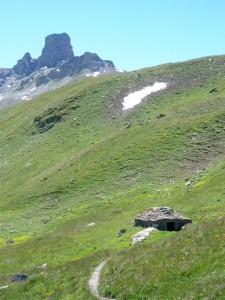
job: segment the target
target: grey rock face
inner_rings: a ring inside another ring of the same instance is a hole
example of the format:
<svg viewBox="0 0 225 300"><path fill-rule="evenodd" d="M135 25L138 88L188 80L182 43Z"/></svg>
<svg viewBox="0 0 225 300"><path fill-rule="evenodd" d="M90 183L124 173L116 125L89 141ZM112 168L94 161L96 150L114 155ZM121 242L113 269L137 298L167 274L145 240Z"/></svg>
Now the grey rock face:
<svg viewBox="0 0 225 300"><path fill-rule="evenodd" d="M70 38L68 34L64 33L60 34L54 34L50 35L45 38L45 45L42 51L42 55L37 59L38 66L41 67L47 66L49 68L54 67L59 63L62 61L66 61L72 59L74 56L73 50L70 42Z"/></svg>
<svg viewBox="0 0 225 300"><path fill-rule="evenodd" d="M83 70L88 69L93 72L97 71L98 70L105 65L103 60L99 58L98 54L87 52L86 51L83 55L79 56L77 56L63 64L61 68L61 72L63 75L64 76L72 76L72 75L80 73Z"/></svg>
<svg viewBox="0 0 225 300"><path fill-rule="evenodd" d="M35 69L40 68L46 66L49 68L55 67L58 64L63 61L66 61L74 58L74 55L70 41L70 37L65 33L60 34L54 34L50 35L45 38L45 45L42 51L42 55L37 59L33 59L28 51L22 59L18 60L16 65L13 68L15 73L21 76L27 76L31 74Z"/></svg>
<svg viewBox="0 0 225 300"><path fill-rule="evenodd" d="M57 79L61 79L68 76L71 77L78 74L84 70L88 70L92 72L95 72L100 70L101 69L106 69L108 68L115 69L114 63L106 59L106 61L101 59L96 53L86 52L84 54L80 56L76 56L72 58L67 60L63 60L57 63L56 67L51 70L48 74L47 77L52 80Z"/></svg>
<svg viewBox="0 0 225 300"><path fill-rule="evenodd" d="M13 68L14 72L19 75L23 76L27 76L31 74L35 69L37 64L36 61L37 60L32 59L32 58L29 52L27 52L22 59L18 60L16 65Z"/></svg>
<svg viewBox="0 0 225 300"><path fill-rule="evenodd" d="M0 80L5 80L5 79L13 74L13 69L11 68L0 68Z"/></svg>
<svg viewBox="0 0 225 300"><path fill-rule="evenodd" d="M110 60L104 60L105 63L107 67L114 69L115 67L114 63Z"/></svg>
<svg viewBox="0 0 225 300"><path fill-rule="evenodd" d="M49 80L48 76L44 75L40 75L42 76L37 77L36 82L36 87L41 86L39 85L46 84L50 79Z"/></svg>

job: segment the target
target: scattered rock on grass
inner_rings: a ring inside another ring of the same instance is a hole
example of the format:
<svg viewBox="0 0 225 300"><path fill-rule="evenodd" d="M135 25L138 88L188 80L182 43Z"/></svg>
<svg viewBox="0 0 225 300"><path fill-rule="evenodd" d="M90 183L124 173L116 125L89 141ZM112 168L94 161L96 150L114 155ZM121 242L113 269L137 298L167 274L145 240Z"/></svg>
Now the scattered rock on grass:
<svg viewBox="0 0 225 300"><path fill-rule="evenodd" d="M12 276L12 282L24 281L24 280L28 279L29 276L25 274L18 273L14 273Z"/></svg>
<svg viewBox="0 0 225 300"><path fill-rule="evenodd" d="M132 126L131 122L126 122L125 125L126 130L127 129L131 127Z"/></svg>
<svg viewBox="0 0 225 300"><path fill-rule="evenodd" d="M218 92L217 88L212 88L214 89L210 90L209 94L210 92L210 94Z"/></svg>
<svg viewBox="0 0 225 300"><path fill-rule="evenodd" d="M93 227L97 224L95 223L91 223L86 226L88 227Z"/></svg>
<svg viewBox="0 0 225 300"><path fill-rule="evenodd" d="M135 75L136 80L137 78L141 78L141 75L139 73Z"/></svg>
<svg viewBox="0 0 225 300"><path fill-rule="evenodd" d="M138 232L132 236L132 243L134 244L140 242L148 236L150 232L157 230L157 229L153 227L149 227L143 230Z"/></svg>
<svg viewBox="0 0 225 300"><path fill-rule="evenodd" d="M0 289L7 289L8 287L8 285L4 285L6 286L0 286Z"/></svg>
<svg viewBox="0 0 225 300"><path fill-rule="evenodd" d="M157 118L161 118L167 116L165 114L161 113L157 116Z"/></svg>
<svg viewBox="0 0 225 300"><path fill-rule="evenodd" d="M39 269L43 270L47 268L47 263L43 263L43 264L36 267L38 269Z"/></svg>
<svg viewBox="0 0 225 300"><path fill-rule="evenodd" d="M123 229L120 229L118 233L118 237L119 237L124 234L127 230L126 228L121 228Z"/></svg>
<svg viewBox="0 0 225 300"><path fill-rule="evenodd" d="M2 242L6 244L13 243L14 243L14 240L10 238L3 241L5 242Z"/></svg>
<svg viewBox="0 0 225 300"><path fill-rule="evenodd" d="M189 181L184 185L187 187L189 187L191 185L192 181L191 179L190 181Z"/></svg>

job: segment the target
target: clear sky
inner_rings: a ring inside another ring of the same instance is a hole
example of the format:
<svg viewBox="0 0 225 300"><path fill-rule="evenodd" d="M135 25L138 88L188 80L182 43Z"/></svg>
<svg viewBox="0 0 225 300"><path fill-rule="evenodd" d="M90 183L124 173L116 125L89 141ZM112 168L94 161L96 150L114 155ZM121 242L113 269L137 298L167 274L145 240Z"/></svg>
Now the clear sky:
<svg viewBox="0 0 225 300"><path fill-rule="evenodd" d="M10 0L0 0L0 67L12 67L26 52L30 52L33 58L39 57L44 44L44 39L48 34L65 32L69 34L75 55L80 55L87 51L96 53L103 59L111 59L118 69L132 70L164 63L180 61L210 55L225 54L225 0L91 0Z"/></svg>

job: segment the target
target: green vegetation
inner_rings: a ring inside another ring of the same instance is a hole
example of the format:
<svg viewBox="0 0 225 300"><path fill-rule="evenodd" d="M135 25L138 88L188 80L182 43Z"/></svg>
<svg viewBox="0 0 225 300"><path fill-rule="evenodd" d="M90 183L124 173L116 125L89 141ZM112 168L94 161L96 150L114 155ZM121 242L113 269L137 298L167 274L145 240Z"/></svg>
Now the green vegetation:
<svg viewBox="0 0 225 300"><path fill-rule="evenodd" d="M1 128L0 145L0 286L9 285L8 289L0 289L0 299L97 299L89 292L87 282L94 268L103 259L108 260L102 272L99 290L101 295L124 299L223 299L225 295L225 224L224 219L225 197L225 76L224 55L162 66L116 75L81 80L57 90L44 94L31 101L0 111ZM145 209L152 206L168 206L193 220L193 224L180 232L170 232L156 231L138 245L131 244L131 236L141 229L132 226L133 219ZM156 81L169 82L168 88L152 95L132 110L122 112L122 99L129 93ZM16 272L28 274L30 278L24 283L11 283L11 275ZM47 262L47 269L36 268ZM13 239L15 243L6 243L6 239ZM122 229L126 229L122 235L117 233ZM95 223L95 227L88 227L89 223ZM187 181L191 181L191 185L186 187Z"/></svg>

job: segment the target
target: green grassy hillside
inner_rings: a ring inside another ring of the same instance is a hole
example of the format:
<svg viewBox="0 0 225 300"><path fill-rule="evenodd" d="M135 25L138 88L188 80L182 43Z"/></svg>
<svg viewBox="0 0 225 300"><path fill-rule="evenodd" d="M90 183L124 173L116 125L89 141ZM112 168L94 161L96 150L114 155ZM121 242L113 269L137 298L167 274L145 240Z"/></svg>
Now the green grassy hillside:
<svg viewBox="0 0 225 300"><path fill-rule="evenodd" d="M9 285L8 289L0 289L0 299L96 299L90 293L87 283L94 269L103 259L107 261L102 273L99 291L101 295L121 299L223 299L225 295L225 221L224 217L225 197L225 56L220 56L173 64L169 64L122 74L80 80L55 91L46 93L31 101L0 111L0 270L0 286ZM168 206L193 220L193 224L179 232L156 231L139 244L133 245L130 237L141 229L132 226L135 217L145 209L152 206ZM167 82L169 86L165 90L152 94L132 110L122 111L122 98L131 92L156 82ZM16 272L28 274L30 278L24 283L11 283L11 275ZM47 269L41 270L36 267L47 262ZM123 235L117 236L121 228L127 229ZM88 227L89 223L95 223L95 227ZM15 242L6 243L10 238ZM186 187L188 180L192 185Z"/></svg>

